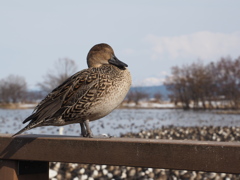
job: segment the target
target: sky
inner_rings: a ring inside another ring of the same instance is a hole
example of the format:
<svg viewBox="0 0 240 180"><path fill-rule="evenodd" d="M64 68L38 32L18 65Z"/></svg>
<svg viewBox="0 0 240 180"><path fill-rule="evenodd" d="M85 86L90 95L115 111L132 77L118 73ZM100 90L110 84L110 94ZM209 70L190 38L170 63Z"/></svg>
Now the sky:
<svg viewBox="0 0 240 180"><path fill-rule="evenodd" d="M205 63L218 60L222 57L230 56L233 58L240 56L240 13L239 9L240 5L240 1L227 0L150 0L123 0L119 1L105 0L100 1L96 0L82 1L78 0L43 0L39 1L25 0L14 0L8 1L0 0L0 79L5 78L11 74L18 75L24 77L30 89L38 89L37 83L42 82L45 74L54 68L54 63L60 58L69 58L75 60L79 71L83 69L87 68L86 59L87 53L93 45L100 43L106 43L112 46L117 57L128 65L133 79L133 86L142 86L161 85L166 77L171 74L171 67L193 63L199 60Z"/></svg>

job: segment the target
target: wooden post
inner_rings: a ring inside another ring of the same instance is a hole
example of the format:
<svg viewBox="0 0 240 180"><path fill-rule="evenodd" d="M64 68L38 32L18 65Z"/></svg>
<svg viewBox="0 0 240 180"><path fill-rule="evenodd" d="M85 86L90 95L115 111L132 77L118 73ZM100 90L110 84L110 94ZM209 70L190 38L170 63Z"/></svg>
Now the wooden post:
<svg viewBox="0 0 240 180"><path fill-rule="evenodd" d="M0 179L3 180L48 180L49 178L49 164L48 162L28 161L8 160L0 160Z"/></svg>
<svg viewBox="0 0 240 180"><path fill-rule="evenodd" d="M11 160L0 160L0 178L6 180L16 180L18 179L17 175L16 171L17 173L17 161Z"/></svg>

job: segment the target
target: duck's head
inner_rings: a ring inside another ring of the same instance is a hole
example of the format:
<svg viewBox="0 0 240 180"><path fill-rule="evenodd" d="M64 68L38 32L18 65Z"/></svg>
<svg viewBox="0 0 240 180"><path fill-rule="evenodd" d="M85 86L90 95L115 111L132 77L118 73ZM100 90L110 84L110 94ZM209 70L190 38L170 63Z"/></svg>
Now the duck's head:
<svg viewBox="0 0 240 180"><path fill-rule="evenodd" d="M115 66L121 69L126 69L124 68L129 66L128 65L119 60L115 55L113 50L112 47L107 44L102 43L96 45L91 48L87 56L87 61L88 67L99 67L106 64L110 64Z"/></svg>

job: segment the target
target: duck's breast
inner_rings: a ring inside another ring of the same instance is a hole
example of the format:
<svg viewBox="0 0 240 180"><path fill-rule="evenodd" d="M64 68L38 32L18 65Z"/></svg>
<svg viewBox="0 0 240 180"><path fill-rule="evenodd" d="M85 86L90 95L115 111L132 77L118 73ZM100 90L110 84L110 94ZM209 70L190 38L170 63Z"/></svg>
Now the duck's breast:
<svg viewBox="0 0 240 180"><path fill-rule="evenodd" d="M105 116L108 114L120 105L120 104L124 99L128 92L130 88L132 80L131 77L129 70L126 68L125 70L121 70L116 67L110 67L113 69L107 73L105 72L100 75L99 79L99 84L97 92L98 96L95 103L93 103L91 109L90 107L89 112L91 115L90 120L95 120Z"/></svg>

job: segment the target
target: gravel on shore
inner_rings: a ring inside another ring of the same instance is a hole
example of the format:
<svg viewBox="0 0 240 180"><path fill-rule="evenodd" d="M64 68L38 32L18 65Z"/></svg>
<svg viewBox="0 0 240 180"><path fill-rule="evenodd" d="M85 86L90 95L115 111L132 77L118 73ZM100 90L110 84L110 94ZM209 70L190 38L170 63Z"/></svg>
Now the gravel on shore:
<svg viewBox="0 0 240 180"><path fill-rule="evenodd" d="M68 163L50 162L50 180L103 180L107 179L120 180L133 180L137 179L142 180L164 180L171 179L175 180L179 179L190 180L196 179L213 180L225 180L240 179L240 174L232 174L209 172L179 170L161 169L148 168L134 167L118 166L100 165L80 164L74 163ZM169 127L163 127L160 129L151 130L147 131L141 131L138 133L128 133L120 136L123 137L139 138L156 139L193 140L206 141L240 141L240 127L211 127L213 126L205 127L177 127L171 126Z"/></svg>

